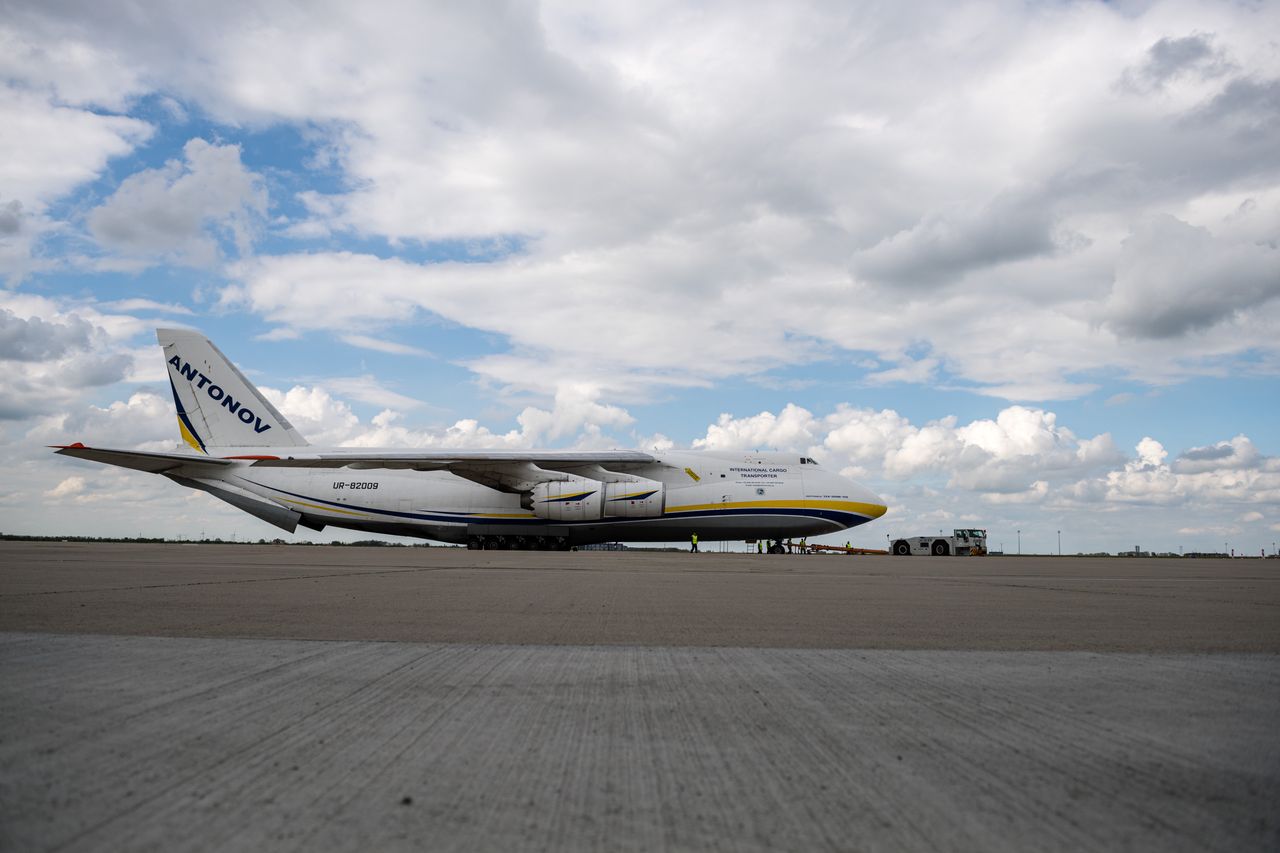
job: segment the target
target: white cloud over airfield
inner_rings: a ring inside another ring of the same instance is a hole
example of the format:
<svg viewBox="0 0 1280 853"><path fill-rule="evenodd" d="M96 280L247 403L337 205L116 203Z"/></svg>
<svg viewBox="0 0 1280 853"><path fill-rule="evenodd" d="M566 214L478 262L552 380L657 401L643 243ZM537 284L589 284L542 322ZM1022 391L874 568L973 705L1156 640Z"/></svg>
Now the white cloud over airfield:
<svg viewBox="0 0 1280 853"><path fill-rule="evenodd" d="M1133 17L1095 3L1035 7L971 4L857 14L841 6L671 9L639 17L552 5L515 58L497 58L530 22L517 13L478 43L465 20L435 21L434 33L475 51L446 74L438 66L458 60L458 46L403 55L398 39L385 44L391 60L419 69L369 103L340 86L274 92L222 108L288 117L313 110L343 124L332 149L358 188L309 202L324 234L347 230L405 241L523 236L523 251L491 264L428 264L325 251L261 258L237 268L223 299L295 329L375 327L430 313L508 336L514 353L471 365L489 378L546 392L557 376L596 382L617 395L680 377L715 378L844 351L873 352L896 378L931 382L937 371L901 372L909 345L923 345L956 381L999 397L1042 401L1088 393L1091 373L1114 371L1158 383L1200 373L1208 361L1253 351L1276 352L1280 203L1276 141L1280 63L1261 32L1280 19L1263 8L1158 4ZM563 330L592 328L614 325L608 353L593 353L591 373L571 366L588 342Z"/></svg>
<svg viewBox="0 0 1280 853"><path fill-rule="evenodd" d="M510 338L511 354L472 366L500 383L613 380L611 394L801 362L832 352L873 353L893 372L920 346L954 382L1013 400L1051 400L1088 393L1098 372L1115 371L1145 381L1175 381L1244 353L1276 353L1280 202L1280 57L1267 35L1280 27L1273 4L1159 3L1137 10L1085 3L1031 5L991 2L862 8L827 3L625 7L574 3L411 6L385 16L336 2L322 11L278 5L192 9L125 18L91 5L34 5L6 27L18 97L43 102L52 116L67 102L120 110L141 93L164 93L232 125L307 127L323 160L340 167L347 190L302 194L309 213L288 232L329 236L299 253L256 258L236 269L224 300L293 328L321 328L350 337L433 313ZM242 193L170 216L179 182L146 173L133 176L88 221L108 249L158 249L166 224L193 223L173 251L210 257L198 223L260 204ZM522 247L515 255L480 265L421 264L327 251L344 234L384 237L398 243L459 239ZM574 367L573 329L623 325L593 374ZM80 175L145 137L144 129L86 144ZM937 370L889 374L933 382Z"/></svg>
<svg viewBox="0 0 1280 853"><path fill-rule="evenodd" d="M1106 376L1162 385L1197 376L1276 371L1280 365L1280 58L1280 5L1169 1L1141 6L988 2L863 6L842 3L410 4L382 14L350 4L143 5L139 14L57 0L8 6L0 31L0 272L11 284L0 300L0 340L7 348L0 414L28 431L33 417L104 428L112 404L95 395L123 378L144 379L145 336L163 305L26 295L27 279L46 271L190 265L214 270L216 309L271 321L275 340L317 331L354 346L413 356L434 348L413 331L431 317L501 337L508 349L466 364L499 391L536 396L510 430L489 431L473 419L431 430L390 412L362 424L340 397L414 413L397 392L349 379L279 393L320 439L361 443L523 446L539 442L596 444L653 430L622 408L673 390L823 362L867 383L969 388L994 398L991 418L911 423L892 411L846 406L818 415L797 405L768 415L721 418L696 444L727 447L736 440L807 449L871 479L930 482L902 497L921 514L951 512L927 490L956 490L992 507L1191 506L1202 497L1273 500L1274 461L1242 448L1216 459L1125 454L1105 435L1080 439L1055 419L1052 402L1089 395ZM119 178L113 189L65 204L116 160L155 139L165 117L134 109L146 97L236 134L290 125L307 138L313 163L339 179L293 197L246 165L239 146L208 133ZM446 239L475 248L474 262L426 263L414 259ZM127 387L117 393L122 425L147 402ZM44 251L54 235L82 240L85 256ZM261 237L273 206L296 212L269 220L277 240L264 252ZM56 499L82 500L96 482L89 475Z"/></svg>

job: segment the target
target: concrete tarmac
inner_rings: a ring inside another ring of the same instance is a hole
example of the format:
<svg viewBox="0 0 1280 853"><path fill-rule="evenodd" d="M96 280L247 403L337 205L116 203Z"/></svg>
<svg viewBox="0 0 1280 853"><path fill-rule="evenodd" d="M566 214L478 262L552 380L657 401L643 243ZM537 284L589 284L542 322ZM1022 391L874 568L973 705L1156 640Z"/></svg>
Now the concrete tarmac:
<svg viewBox="0 0 1280 853"><path fill-rule="evenodd" d="M1255 560L1102 559L1034 557L972 558L724 555L651 552L481 552L444 548L363 548L310 546L92 545L0 542L0 625L4 630L145 635L518 644L594 644L888 649L1280 652L1280 562Z"/></svg>
<svg viewBox="0 0 1280 853"><path fill-rule="evenodd" d="M1258 561L795 557L604 553L540 554L429 549L224 546L124 546L0 542L0 850L387 849L1272 850L1280 848L1280 567Z"/></svg>

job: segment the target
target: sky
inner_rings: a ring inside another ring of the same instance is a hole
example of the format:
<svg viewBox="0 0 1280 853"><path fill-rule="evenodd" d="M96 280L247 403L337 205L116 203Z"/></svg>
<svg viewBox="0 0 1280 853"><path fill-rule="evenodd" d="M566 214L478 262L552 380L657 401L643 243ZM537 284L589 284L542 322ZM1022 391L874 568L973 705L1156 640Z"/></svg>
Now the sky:
<svg viewBox="0 0 1280 853"><path fill-rule="evenodd" d="M150 476L53 456L44 445L66 443L162 450L178 447L177 426L154 328L181 324L205 331L314 443L359 446L503 448L773 449L804 452L886 497L887 516L835 538L874 548L888 537L985 526L998 549L1066 553L1127 550L1272 552L1280 523L1280 3L1260 2L807 2L125 3L0 2L0 489L0 532L48 534L275 537L278 531L211 498Z"/></svg>

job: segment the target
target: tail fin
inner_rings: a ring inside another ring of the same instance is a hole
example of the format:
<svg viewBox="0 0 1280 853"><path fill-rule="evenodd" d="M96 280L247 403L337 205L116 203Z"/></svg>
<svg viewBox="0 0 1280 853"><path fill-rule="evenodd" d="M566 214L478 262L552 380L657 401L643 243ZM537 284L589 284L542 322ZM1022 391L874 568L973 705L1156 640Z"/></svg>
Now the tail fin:
<svg viewBox="0 0 1280 853"><path fill-rule="evenodd" d="M157 329L157 338L164 351L179 421L180 432L185 442L198 451L208 453L211 447L269 447L304 446L309 444L239 371L212 342L198 332L178 329Z"/></svg>

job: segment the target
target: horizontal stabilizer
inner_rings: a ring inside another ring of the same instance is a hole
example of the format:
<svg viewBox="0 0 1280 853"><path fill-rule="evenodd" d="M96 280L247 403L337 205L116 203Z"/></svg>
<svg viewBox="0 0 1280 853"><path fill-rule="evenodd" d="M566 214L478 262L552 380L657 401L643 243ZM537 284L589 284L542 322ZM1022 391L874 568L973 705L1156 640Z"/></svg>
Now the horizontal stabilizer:
<svg viewBox="0 0 1280 853"><path fill-rule="evenodd" d="M191 454L151 452L87 447L79 443L66 446L53 446L59 454L151 473L162 473L184 467L198 469L213 470L236 464L229 460Z"/></svg>

